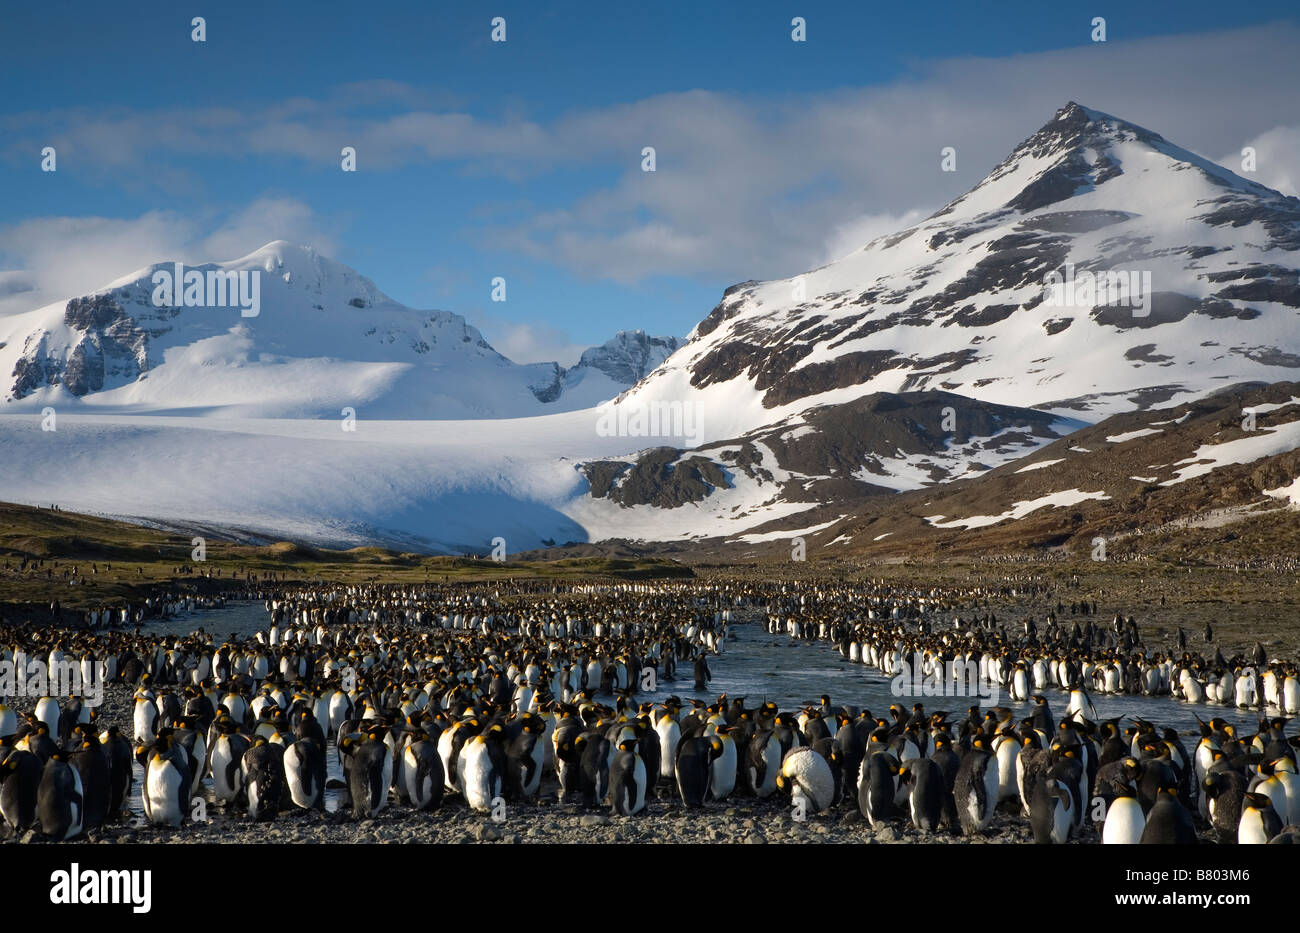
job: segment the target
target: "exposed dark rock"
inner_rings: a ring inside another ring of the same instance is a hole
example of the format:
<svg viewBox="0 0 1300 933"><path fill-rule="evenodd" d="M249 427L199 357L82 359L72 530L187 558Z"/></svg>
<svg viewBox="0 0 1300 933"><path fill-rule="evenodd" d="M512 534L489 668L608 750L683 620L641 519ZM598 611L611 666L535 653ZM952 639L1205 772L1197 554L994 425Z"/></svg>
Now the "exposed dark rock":
<svg viewBox="0 0 1300 933"><path fill-rule="evenodd" d="M1156 344L1145 344L1133 347L1126 351L1124 355L1126 360L1153 363L1160 363L1168 361L1172 359L1170 356L1155 354Z"/></svg>
<svg viewBox="0 0 1300 933"><path fill-rule="evenodd" d="M1235 347L1231 351L1263 365L1293 368L1300 368L1300 355L1283 351L1275 347L1253 347L1249 348Z"/></svg>
<svg viewBox="0 0 1300 933"><path fill-rule="evenodd" d="M1121 211L1099 210L1086 210L1084 211L1060 211L1024 219L1018 225L1021 229L1054 233L1088 233L1130 219L1132 215Z"/></svg>
<svg viewBox="0 0 1300 933"><path fill-rule="evenodd" d="M666 447L649 450L634 464L611 461L600 461L584 464L581 468L597 498L609 498L625 506L650 504L662 508L673 508L687 503L700 501L710 494L714 488L732 488L725 473L717 464L702 456L691 456L678 460L683 451Z"/></svg>
<svg viewBox="0 0 1300 933"><path fill-rule="evenodd" d="M864 383L883 372L896 367L897 356L892 350L848 352L832 360L811 364L789 373L778 381L774 378L768 380L773 383L763 398L763 407L772 408L806 397L835 389ZM812 350L810 345L803 353Z"/></svg>

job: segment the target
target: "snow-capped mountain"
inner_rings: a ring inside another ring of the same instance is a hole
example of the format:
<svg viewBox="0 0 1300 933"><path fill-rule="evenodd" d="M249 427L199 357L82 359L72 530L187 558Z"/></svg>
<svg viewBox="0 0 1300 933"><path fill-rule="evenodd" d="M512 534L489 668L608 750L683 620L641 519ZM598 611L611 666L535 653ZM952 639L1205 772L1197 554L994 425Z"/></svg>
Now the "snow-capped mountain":
<svg viewBox="0 0 1300 933"><path fill-rule="evenodd" d="M1070 103L975 187L926 220L801 277L733 286L685 342L624 332L568 370L555 364L515 365L454 314L404 309L355 273L305 250L277 243L220 270L263 272L260 314L246 319L238 309L157 307L147 289L154 266L90 296L0 321L0 373L13 373L12 402L0 405L0 470L5 498L166 524L333 544L380 543L432 551L483 551L500 535L511 552L571 541L715 539L758 546L800 533L826 555L844 543L963 534L984 526L1012 539L1007 523L1044 524L1036 544L1062 540L1061 515L1079 528L1110 527L1097 510L1126 509L1146 486L1178 488L1156 517L1184 502L1218 502L1215 486L1230 482L1277 503L1295 481L1294 444L1292 385L1218 401L1173 428L1194 402L1230 385L1294 382L1300 371L1300 201L1255 184L1122 120ZM1214 434L1247 401L1269 414L1259 440ZM358 410L355 433L319 420L350 404ZM33 412L59 400L58 432L46 432ZM1189 500L1182 467L1208 459ZM154 417L210 409L245 419ZM1088 483L1093 469L1106 471L1108 486Z"/></svg>
<svg viewBox="0 0 1300 933"><path fill-rule="evenodd" d="M418 311L391 300L369 279L311 249L278 240L237 261L178 268L162 262L119 279L98 292L0 320L0 398L8 410L54 406L64 410L196 414L219 413L235 417L336 418L348 406L361 417L398 419L518 417L588 407L628 389L650 364L668 355L654 352L678 341L621 334L606 345L588 351L594 361L565 370L554 363L518 365L500 354L461 316L445 311ZM198 289L199 307L185 302L180 282L160 293L160 281L172 282L179 273L219 282L227 292L224 303L202 305L208 292ZM257 273L257 307L233 299L240 275Z"/></svg>
<svg viewBox="0 0 1300 933"><path fill-rule="evenodd" d="M915 226L873 241L845 258L792 279L735 284L694 331L686 347L619 402L635 406L655 401L693 402L708 414L708 439L734 438L815 405L839 403L874 392L940 389L995 403L1035 407L1090 418L1187 399L1228 383L1294 379L1300 367L1300 201L1240 177L1126 121L1070 103L967 193Z"/></svg>
<svg viewBox="0 0 1300 933"><path fill-rule="evenodd" d="M552 366L551 381L542 386L534 385L534 394L544 402L564 398L570 403L577 398L601 401L613 398L645 377L685 343L682 338L649 336L641 330L619 332L605 344L585 350L577 364L566 369L558 364L539 364ZM578 407L566 403L565 408Z"/></svg>

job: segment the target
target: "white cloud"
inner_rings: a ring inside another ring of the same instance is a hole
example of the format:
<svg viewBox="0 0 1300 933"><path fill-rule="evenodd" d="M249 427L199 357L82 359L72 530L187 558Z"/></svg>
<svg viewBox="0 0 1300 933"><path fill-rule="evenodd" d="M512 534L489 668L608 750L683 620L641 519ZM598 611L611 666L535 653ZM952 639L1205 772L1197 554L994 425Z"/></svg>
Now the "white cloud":
<svg viewBox="0 0 1300 933"><path fill-rule="evenodd" d="M514 321L496 316L479 309L472 309L466 314L467 321L481 332L486 340L499 352L519 364L557 362L566 368L576 364L587 345L575 343L565 330L543 323Z"/></svg>
<svg viewBox="0 0 1300 933"><path fill-rule="evenodd" d="M173 260L191 263L237 258L279 238L320 245L321 251L332 252L336 244L305 205L285 198L258 200L232 214L193 220L166 211L152 211L130 219L98 217L43 217L0 227L0 265L9 267L0 272L0 315L27 311L95 290L122 276L159 261Z"/></svg>
<svg viewBox="0 0 1300 933"><path fill-rule="evenodd" d="M559 208L533 209L506 228L484 211L465 221L486 247L514 249L589 277L631 282L660 275L688 276L714 283L792 275L863 244L854 239L886 232L882 225L931 212L965 191L1069 99L1153 129L1172 141L1213 159L1255 141L1261 158L1255 179L1293 193L1299 178L1300 100L1293 91L1300 26L1283 23L1237 30L1098 43L997 58L970 57L916 63L908 77L886 85L766 98L693 90L536 121L520 115L493 119L451 109L452 103L390 80L345 85L317 100L298 98L259 108L77 111L0 118L0 137L10 160L27 160L37 143L67 146L69 158L90 151L108 183L135 184L172 154L262 158L269 155L321 165L336 162L341 140L355 148L367 172L413 164L451 163L460 170L511 178L551 195L571 189L550 184L551 170L593 166L600 186L579 188ZM640 172L641 149L648 144L657 148L657 172ZM160 183L172 183L187 163L178 159L156 172ZM940 172L940 150L955 147L959 170ZM292 232L300 223L291 210L267 211ZM232 227L225 233L234 247L257 222Z"/></svg>
<svg viewBox="0 0 1300 933"><path fill-rule="evenodd" d="M1244 141L1242 147L1228 153L1216 161L1243 176L1286 194L1294 196L1300 194L1300 125L1292 126L1279 126ZM1252 173L1243 171L1241 148L1250 147L1255 148L1256 170Z"/></svg>

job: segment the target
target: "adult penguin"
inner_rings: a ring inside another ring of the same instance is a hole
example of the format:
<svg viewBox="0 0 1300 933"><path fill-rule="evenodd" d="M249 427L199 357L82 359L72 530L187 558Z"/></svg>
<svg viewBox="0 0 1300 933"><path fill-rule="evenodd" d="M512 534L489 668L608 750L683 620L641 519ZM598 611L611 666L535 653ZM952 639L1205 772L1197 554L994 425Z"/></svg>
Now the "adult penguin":
<svg viewBox="0 0 1300 933"><path fill-rule="evenodd" d="M543 736L546 724L538 716L529 716L506 748L506 767L505 798L510 801L521 799L534 800L540 787L544 760Z"/></svg>
<svg viewBox="0 0 1300 933"><path fill-rule="evenodd" d="M241 762L244 788L247 798L247 814L254 821L267 821L275 819L282 805L285 789L285 747L259 735L254 737Z"/></svg>
<svg viewBox="0 0 1300 933"><path fill-rule="evenodd" d="M1065 808L1070 817L1073 830L1077 832L1082 826L1087 799L1088 778L1080 758L1081 751L1078 745L1059 746L1055 744L1051 752L1055 757L1047 771L1047 776L1055 780L1071 795L1072 805Z"/></svg>
<svg viewBox="0 0 1300 933"><path fill-rule="evenodd" d="M118 726L113 725L100 735L100 742L110 769L110 784L107 815L107 819L113 820L121 817L123 805L128 798L133 781L132 754L131 743L122 735Z"/></svg>
<svg viewBox="0 0 1300 933"><path fill-rule="evenodd" d="M145 766L145 778L141 796L146 819L155 825L166 825L177 829L188 815L191 780L188 759L183 749L174 744L169 733L165 729L163 734L156 739L147 756Z"/></svg>
<svg viewBox="0 0 1300 933"><path fill-rule="evenodd" d="M656 799L656 786L661 769L659 738L646 715L641 715L636 724L638 735L637 753L646 768L647 780L646 797L647 801ZM738 743L738 749L742 747Z"/></svg>
<svg viewBox="0 0 1300 933"><path fill-rule="evenodd" d="M817 813L827 809L833 804L834 778L830 765L824 757L812 748L805 746L791 751L784 759L778 779L778 789L789 787L793 804L797 807L802 805L804 814Z"/></svg>
<svg viewBox="0 0 1300 933"><path fill-rule="evenodd" d="M237 731L233 721L226 717L225 731L219 731L211 745L210 768L213 780L213 801L222 807L234 803L244 791L243 759L251 744L248 737Z"/></svg>
<svg viewBox="0 0 1300 933"><path fill-rule="evenodd" d="M391 784L393 768L392 754L387 746L376 732L355 736L345 736L345 753L349 756L348 785L352 806L352 813L355 820L373 819L387 804L388 790Z"/></svg>
<svg viewBox="0 0 1300 933"><path fill-rule="evenodd" d="M605 736L595 732L584 734L579 767L579 791L583 806L594 807L604 804L609 790L611 751L611 744Z"/></svg>
<svg viewBox="0 0 1300 933"><path fill-rule="evenodd" d="M296 807L306 810L324 810L324 795L326 779L326 765L323 745L311 737L298 739L286 747L283 754L285 782L289 798Z"/></svg>
<svg viewBox="0 0 1300 933"><path fill-rule="evenodd" d="M835 737L842 763L842 781L844 786L854 788L858 786L860 771L865 753L865 740L855 727L853 718L841 712L837 718L839 724Z"/></svg>
<svg viewBox="0 0 1300 933"><path fill-rule="evenodd" d="M1115 786L1115 795L1106 811L1101 840L1103 844L1140 844L1146 822L1146 818L1136 797L1136 790L1130 782Z"/></svg>
<svg viewBox="0 0 1300 933"><path fill-rule="evenodd" d="M49 696L43 696L36 702L34 714L36 719L45 724L48 734L52 736L60 736L60 729L61 711L57 700Z"/></svg>
<svg viewBox="0 0 1300 933"><path fill-rule="evenodd" d="M712 677L704 652L700 651L696 656L694 663L694 688L696 692L702 692L707 690L708 684Z"/></svg>
<svg viewBox="0 0 1300 933"><path fill-rule="evenodd" d="M1015 800L1019 798L1018 773L1018 761L1020 749L1020 740L1010 729L1005 729L993 738L992 747L995 754L999 780L998 802L1005 800Z"/></svg>
<svg viewBox="0 0 1300 933"><path fill-rule="evenodd" d="M1284 824L1278 815L1271 798L1264 793L1248 792L1245 796L1240 817L1237 840L1239 844L1266 844L1282 831Z"/></svg>
<svg viewBox="0 0 1300 933"><path fill-rule="evenodd" d="M692 736L679 741L675 766L675 776L679 794L686 808L702 808L709 787L711 776L710 766L714 749L710 740L702 736Z"/></svg>
<svg viewBox="0 0 1300 933"><path fill-rule="evenodd" d="M738 755L736 745L732 735L733 727L720 726L710 737L712 747L710 774L710 793L713 799L719 801L727 799L734 790L738 771Z"/></svg>
<svg viewBox="0 0 1300 933"><path fill-rule="evenodd" d="M1033 728L1049 737L1055 730L1055 723L1046 697L1040 694L1036 694L1031 697L1034 705L1030 719Z"/></svg>
<svg viewBox="0 0 1300 933"><path fill-rule="evenodd" d="M660 749L659 779L670 781L675 778L675 767L677 747L681 739L681 729L675 717L674 710L666 706L661 710L656 710L651 714Z"/></svg>
<svg viewBox="0 0 1300 933"><path fill-rule="evenodd" d="M569 803L578 799L581 792L581 767L582 749L586 742L586 737L576 728L568 729L562 736L557 727L556 760L557 775L559 782L559 798L561 803Z"/></svg>
<svg viewBox="0 0 1300 933"><path fill-rule="evenodd" d="M923 835L939 831L944 820L945 810L945 798L951 796L939 765L931 758L911 759L903 765L900 777L911 786L909 804L913 825Z"/></svg>
<svg viewBox="0 0 1300 933"><path fill-rule="evenodd" d="M751 738L746 751L745 773L749 790L760 799L764 799L772 795L776 789L776 781L781 765L781 745L774 732L767 730L757 731Z"/></svg>
<svg viewBox="0 0 1300 933"><path fill-rule="evenodd" d="M963 831L969 836L983 831L991 824L995 808L998 801L999 777L995 761L991 753L987 736L980 734L972 737L972 747L961 760L954 787L954 794Z"/></svg>
<svg viewBox="0 0 1300 933"><path fill-rule="evenodd" d="M111 767L105 751L99 743L79 730L73 735L81 739L80 747L71 755L71 764L76 770L81 781L83 797L83 827L87 832L99 830L109 813L111 790Z"/></svg>
<svg viewBox="0 0 1300 933"><path fill-rule="evenodd" d="M626 816L634 815L644 809L646 798L647 776L645 764L637 753L638 743L636 739L625 739L619 745L610 769L610 794L612 811L616 814Z"/></svg>
<svg viewBox="0 0 1300 933"><path fill-rule="evenodd" d="M38 791L43 775L43 765L37 756L25 750L10 749L0 766L0 814L17 835L36 824L37 816Z"/></svg>
<svg viewBox="0 0 1300 933"><path fill-rule="evenodd" d="M36 755L41 761L43 765L55 754L59 751L58 745L51 737L44 722L37 722L33 730L24 737L26 749Z"/></svg>
<svg viewBox="0 0 1300 933"><path fill-rule="evenodd" d="M1073 813L1078 807L1074 791L1067 781L1060 780L1050 774L1040 778L1032 791L1030 805L1030 820L1032 833L1035 844L1066 844L1073 832L1075 820Z"/></svg>
<svg viewBox="0 0 1300 933"><path fill-rule="evenodd" d="M882 751L867 756L858 788L858 802L860 811L872 827L876 828L890 820L894 813L894 801L898 787L896 780L899 773L899 764L890 753Z"/></svg>
<svg viewBox="0 0 1300 933"><path fill-rule="evenodd" d="M1243 805L1248 788L1247 779L1237 771L1224 767L1210 769L1202 783L1209 821L1215 830L1217 838L1222 844L1234 839L1238 832Z"/></svg>
<svg viewBox="0 0 1300 933"><path fill-rule="evenodd" d="M496 798L502 796L506 767L504 750L502 746L502 727L495 723L482 733L469 740L461 749L458 766L461 770L461 784L465 800L472 810L480 812L491 812Z"/></svg>
<svg viewBox="0 0 1300 933"><path fill-rule="evenodd" d="M1190 814L1178 799L1177 787L1172 785L1161 788L1153 805L1146 815L1146 823L1140 839L1140 844L1190 845L1199 843Z"/></svg>
<svg viewBox="0 0 1300 933"><path fill-rule="evenodd" d="M79 835L82 831L84 813L84 797L80 773L66 761L63 752L56 752L45 764L38 787L37 798L37 813L42 834L56 841L64 841Z"/></svg>
<svg viewBox="0 0 1300 933"><path fill-rule="evenodd" d="M1291 792L1289 783L1284 783L1284 777L1289 782L1294 780L1294 773L1289 771L1279 771L1276 766L1276 762L1265 759L1257 764L1258 774L1251 779L1248 789L1252 792L1263 794L1272 800L1274 809L1284 825L1300 820L1300 811L1294 820L1290 818L1291 809L1290 800ZM1283 759L1287 765L1291 765L1289 759Z"/></svg>
<svg viewBox="0 0 1300 933"><path fill-rule="evenodd" d="M406 795L413 806L422 811L429 811L438 808L444 792L444 780L441 761L434 742L430 740L420 740L407 745L403 752Z"/></svg>

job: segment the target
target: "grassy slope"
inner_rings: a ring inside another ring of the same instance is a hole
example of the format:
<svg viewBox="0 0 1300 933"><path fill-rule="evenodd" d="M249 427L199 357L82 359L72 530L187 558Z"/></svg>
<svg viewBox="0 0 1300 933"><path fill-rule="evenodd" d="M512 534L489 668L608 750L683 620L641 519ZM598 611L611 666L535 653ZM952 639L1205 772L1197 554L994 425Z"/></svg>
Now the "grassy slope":
<svg viewBox="0 0 1300 933"><path fill-rule="evenodd" d="M358 548L342 551L312 548L286 542L263 546L239 545L207 538L205 563L191 563L192 538L113 520L0 502L0 603L46 603L57 598L66 606L89 606L142 597L152 587L172 580L201 589L218 589L232 580L242 581L249 574L276 573L281 580L321 579L355 582L381 579L385 582L449 581L528 577L567 579L645 579L690 576L692 571L676 562L659 558L622 559L601 557L545 561L535 560L498 563L483 559L400 554L376 548ZM65 573L74 566L89 585L71 586ZM17 568L23 559L45 563L22 574ZM198 573L178 575L177 568L189 565Z"/></svg>

